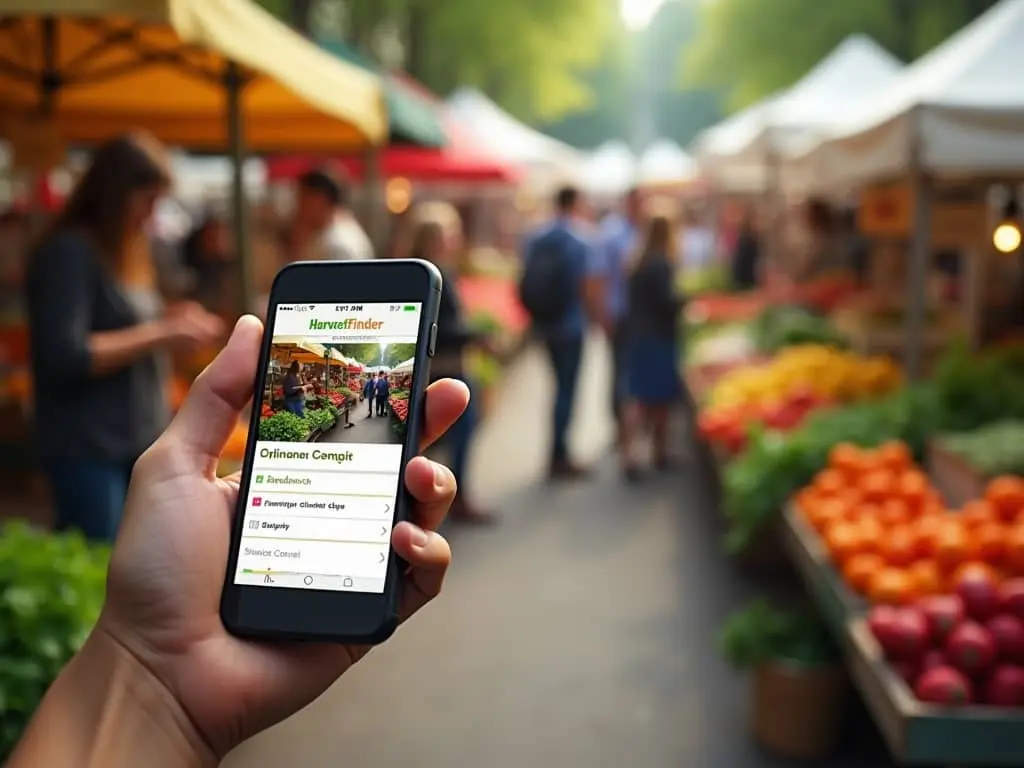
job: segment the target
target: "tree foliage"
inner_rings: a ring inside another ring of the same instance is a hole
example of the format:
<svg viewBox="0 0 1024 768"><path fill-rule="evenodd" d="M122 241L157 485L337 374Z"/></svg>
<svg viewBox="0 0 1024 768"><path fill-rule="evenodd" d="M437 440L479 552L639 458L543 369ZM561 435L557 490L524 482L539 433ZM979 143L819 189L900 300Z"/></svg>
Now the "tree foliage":
<svg viewBox="0 0 1024 768"><path fill-rule="evenodd" d="M344 356L355 360L367 366L376 366L382 364L381 347L379 343L347 343L345 344L329 344L328 347L334 347Z"/></svg>
<svg viewBox="0 0 1024 768"><path fill-rule="evenodd" d="M416 352L416 343L396 343L390 344L385 348L383 359L383 364L389 367L394 367L414 357Z"/></svg>
<svg viewBox="0 0 1024 768"><path fill-rule="evenodd" d="M403 50L402 63L409 74L442 95L461 85L478 86L513 112L528 118L554 119L593 104L594 94L584 75L602 59L618 19L610 3L591 0L518 0L514 2L485 2L470 0L318 0L338 6L342 11L333 15L346 28L333 31L333 35L380 59L377 47L383 30L396 31ZM308 12L310 0L259 0L267 9L301 28L309 29L309 18L294 19L296 7Z"/></svg>
<svg viewBox="0 0 1024 768"><path fill-rule="evenodd" d="M683 79L687 84L724 89L730 108L740 108L793 83L825 56L849 34L862 33L870 36L907 62L929 50L965 24L995 4L997 0L877 0L770 0L716 0L701 4L699 11L700 36L683 57Z"/></svg>

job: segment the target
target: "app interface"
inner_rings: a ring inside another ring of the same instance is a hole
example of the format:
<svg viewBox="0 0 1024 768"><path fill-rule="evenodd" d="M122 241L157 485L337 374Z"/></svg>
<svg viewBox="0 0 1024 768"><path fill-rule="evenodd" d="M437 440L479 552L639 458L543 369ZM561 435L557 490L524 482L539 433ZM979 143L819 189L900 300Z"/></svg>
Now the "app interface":
<svg viewBox="0 0 1024 768"><path fill-rule="evenodd" d="M264 376L257 440L244 518L235 584L272 587L383 593L395 510L422 304L401 304L277 305L272 321L272 346Z"/></svg>

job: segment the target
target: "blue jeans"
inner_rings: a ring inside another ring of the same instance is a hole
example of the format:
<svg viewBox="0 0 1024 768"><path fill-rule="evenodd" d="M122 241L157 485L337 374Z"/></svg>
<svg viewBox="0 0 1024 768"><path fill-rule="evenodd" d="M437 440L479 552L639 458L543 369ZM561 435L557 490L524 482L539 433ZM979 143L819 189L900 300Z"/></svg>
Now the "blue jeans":
<svg viewBox="0 0 1024 768"><path fill-rule="evenodd" d="M575 402L583 345L583 336L569 336L545 339L545 344L554 373L556 389L552 416L553 426L553 439L551 455L552 462L560 462L568 460L567 436Z"/></svg>
<svg viewBox="0 0 1024 768"><path fill-rule="evenodd" d="M285 404L286 410L300 417L304 417L304 399L296 398L291 399L286 399Z"/></svg>
<svg viewBox="0 0 1024 768"><path fill-rule="evenodd" d="M56 459L46 462L45 467L54 497L56 527L58 531L79 530L88 538L97 541L114 541L122 516L132 469L134 462L119 462L84 459Z"/></svg>
<svg viewBox="0 0 1024 768"><path fill-rule="evenodd" d="M455 377L470 387L471 397L465 411L449 430L447 436L449 443L451 469L461 489L467 468L471 443L478 423L477 413L474 400L475 391L470 381L463 377Z"/></svg>

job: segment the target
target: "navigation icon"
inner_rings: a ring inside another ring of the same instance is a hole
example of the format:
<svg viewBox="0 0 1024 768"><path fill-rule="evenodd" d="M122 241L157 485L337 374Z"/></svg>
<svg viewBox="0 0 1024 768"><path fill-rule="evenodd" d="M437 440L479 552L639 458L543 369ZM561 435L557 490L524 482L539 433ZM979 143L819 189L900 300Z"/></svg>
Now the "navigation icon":
<svg viewBox="0 0 1024 768"><path fill-rule="evenodd" d="M379 563L384 563L386 559L386 555L383 551L379 555Z"/></svg>
<svg viewBox="0 0 1024 768"><path fill-rule="evenodd" d="M275 583L273 578L268 574L264 576L264 583L269 584L273 584Z"/></svg>
<svg viewBox="0 0 1024 768"><path fill-rule="evenodd" d="M388 533L388 529L386 526L382 526L381 529L380 535L385 537Z"/></svg>
<svg viewBox="0 0 1024 768"><path fill-rule="evenodd" d="M308 575L303 578L303 583L307 586L311 585L313 582L313 577L309 575Z"/></svg>
<svg viewBox="0 0 1024 768"><path fill-rule="evenodd" d="M345 588L349 588L353 587L353 579L350 577L344 577L341 585Z"/></svg>

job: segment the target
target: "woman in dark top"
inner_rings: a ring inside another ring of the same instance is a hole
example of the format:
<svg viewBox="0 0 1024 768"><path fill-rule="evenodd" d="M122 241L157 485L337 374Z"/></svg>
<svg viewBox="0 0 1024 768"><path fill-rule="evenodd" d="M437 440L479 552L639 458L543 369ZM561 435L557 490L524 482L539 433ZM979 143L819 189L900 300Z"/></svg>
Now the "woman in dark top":
<svg viewBox="0 0 1024 768"><path fill-rule="evenodd" d="M654 443L653 450L656 465L660 470L669 467L668 437L670 410L672 405L680 401L683 391L678 371L679 347L678 325L683 302L676 292L676 256L678 249L672 222L666 215L656 215L649 221L644 244L629 276L629 309L626 320L627 348L626 352L628 389L630 401L621 433L620 453L624 472L630 481L638 478L638 468L633 454L635 433L640 422L645 420L651 425Z"/></svg>
<svg viewBox="0 0 1024 768"><path fill-rule="evenodd" d="M732 258L732 280L734 288L739 291L753 290L757 285L758 275L761 267L761 246L760 237L755 224L755 212L751 209L746 209L743 214L740 223L738 235Z"/></svg>
<svg viewBox="0 0 1024 768"><path fill-rule="evenodd" d="M282 381L283 394L286 410L300 417L304 417L305 403L305 396L310 387L301 381L301 367L298 361L292 360Z"/></svg>
<svg viewBox="0 0 1024 768"><path fill-rule="evenodd" d="M194 279L192 298L213 313L225 315L238 305L233 294L234 285L232 279L234 267L230 241L230 232L224 220L209 213L187 236L182 246L182 261L191 272Z"/></svg>
<svg viewBox="0 0 1024 768"><path fill-rule="evenodd" d="M471 345L488 345L488 339L480 333L467 327L457 283L458 279L453 267L458 254L460 232L457 218L444 217L443 221L436 217L420 220L413 229L411 256L433 262L442 273L443 285L439 306L435 352L431 367L431 379L456 378L470 386L464 367L464 354ZM459 493L451 509L450 517L464 522L487 523L495 519L493 514L477 508L466 500L466 471L471 443L477 424L477 416L471 397L469 406L449 432L448 437L451 452L450 465L459 485ZM431 204L436 212L438 204Z"/></svg>
<svg viewBox="0 0 1024 768"><path fill-rule="evenodd" d="M95 540L112 540L117 530L133 464L167 424L162 352L175 346L211 343L220 332L220 321L191 303L164 313L153 287L152 271L139 244L156 203L171 179L162 147L148 135L133 135L116 138L100 148L61 212L30 257L26 284L34 394L36 443L53 492L57 528L76 528Z"/></svg>

